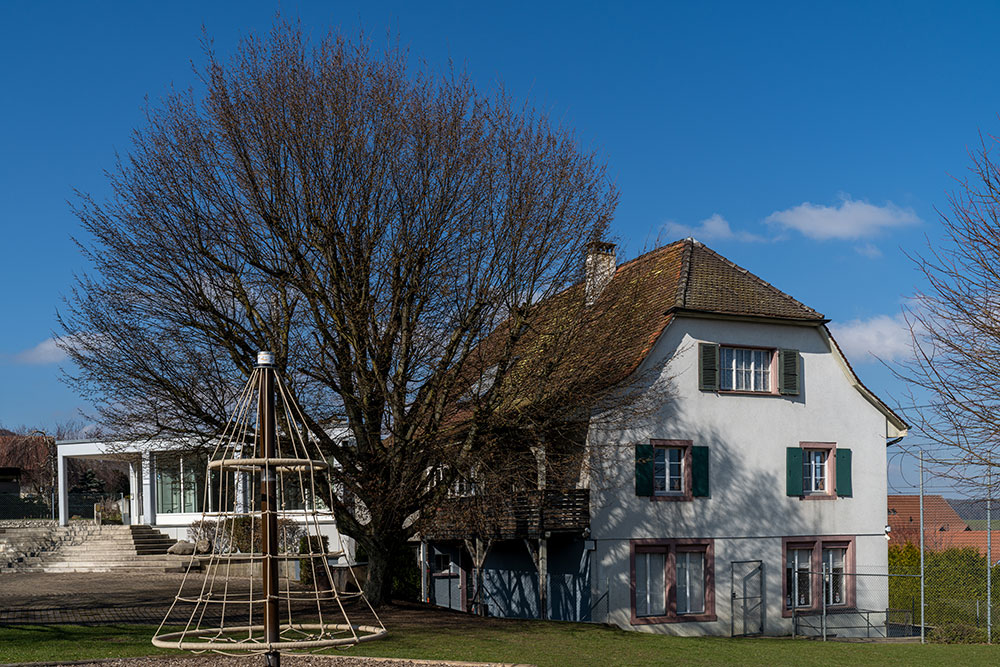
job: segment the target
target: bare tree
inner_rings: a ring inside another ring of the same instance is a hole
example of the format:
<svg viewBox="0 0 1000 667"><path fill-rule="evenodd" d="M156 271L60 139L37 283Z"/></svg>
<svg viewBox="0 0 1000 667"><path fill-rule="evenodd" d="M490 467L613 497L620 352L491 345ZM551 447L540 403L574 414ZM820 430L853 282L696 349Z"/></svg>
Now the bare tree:
<svg viewBox="0 0 1000 667"><path fill-rule="evenodd" d="M257 350L272 349L296 399L306 408L311 434L336 461L332 480L367 511L344 502L333 508L341 530L359 541L370 556L366 594L377 605L390 597L387 565L417 528L413 519L453 480L431 478L446 463L464 471L497 448L504 425L524 415L511 409L521 344L548 302L581 279L586 243L601 239L615 208L617 194L597 156L581 150L572 134L527 106L515 107L504 92L486 97L460 72L409 71L405 53L394 47L376 55L364 40L355 44L332 34L312 48L297 27L279 22L267 38L248 37L226 63L208 49L201 90L174 93L150 111L128 154L108 176L113 195L104 203L82 195L77 211L87 235L79 242L94 271L79 278L60 317L66 349L77 369L68 382L97 405L97 420L113 434L126 437L185 436L209 440L222 430L236 391L248 376ZM353 439L337 441L324 426L333 418L345 418ZM598 392L587 390L572 404L579 408Z"/></svg>
<svg viewBox="0 0 1000 667"><path fill-rule="evenodd" d="M949 199L949 211L940 215L944 234L942 242L913 258L929 286L916 294L906 312L913 340L914 359L895 366L896 375L920 388L917 426L934 444L925 450L925 458L938 475L952 478L958 485L981 494L987 487L987 471L997 464L996 454L1000 446L1000 173L992 151L996 148L997 138L982 136L979 149L970 154L972 165Z"/></svg>
<svg viewBox="0 0 1000 667"><path fill-rule="evenodd" d="M21 426L9 430L0 428L0 467L17 467L21 473L19 479L22 489L30 488L34 494L47 500L54 509L58 482L56 441L79 437L83 430L82 424L75 420L66 420L44 428Z"/></svg>

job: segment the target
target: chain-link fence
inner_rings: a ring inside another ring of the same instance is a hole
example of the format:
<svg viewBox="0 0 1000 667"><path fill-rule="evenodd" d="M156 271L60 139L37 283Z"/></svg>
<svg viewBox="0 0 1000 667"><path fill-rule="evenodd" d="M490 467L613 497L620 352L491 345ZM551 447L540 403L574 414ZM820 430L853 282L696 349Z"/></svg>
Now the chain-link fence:
<svg viewBox="0 0 1000 667"><path fill-rule="evenodd" d="M888 561L891 572L911 576L893 581L890 587L890 607L912 607L915 624L927 641L958 643L994 642L1000 639L1000 562L1000 509L1000 503L973 491L972 497L957 490L949 478L934 474L922 465L918 455L912 457L917 463L910 494L890 491L888 499ZM980 494L987 496L989 486L983 483Z"/></svg>
<svg viewBox="0 0 1000 667"><path fill-rule="evenodd" d="M905 595L914 582L919 590L920 575L890 573L859 567L857 572L848 572L841 568L824 564L823 571L801 570L789 573L786 581L788 602L792 610L794 635L826 639L843 638L887 639L919 636L919 598L909 598Z"/></svg>

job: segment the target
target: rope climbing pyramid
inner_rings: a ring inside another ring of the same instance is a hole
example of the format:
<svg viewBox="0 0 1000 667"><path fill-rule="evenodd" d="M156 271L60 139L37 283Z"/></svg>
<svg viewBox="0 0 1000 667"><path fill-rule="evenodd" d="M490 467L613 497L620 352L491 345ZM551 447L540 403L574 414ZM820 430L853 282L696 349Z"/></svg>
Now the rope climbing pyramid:
<svg viewBox="0 0 1000 667"><path fill-rule="evenodd" d="M265 655L267 666L278 666L281 652L321 650L330 647L344 647L385 636L387 631L363 593L353 566L336 566L346 556L338 531L335 545L329 545L323 526L333 526L334 488L329 475L330 466L316 443L309 438L303 413L276 372L272 353L261 352L249 381L239 397L232 417L209 459L205 476L205 510L197 529L200 551L209 552L204 576L188 568L179 591L152 641L158 647L237 654L254 653ZM366 625L352 624L347 610L375 619ZM192 557L205 566L205 555Z"/></svg>

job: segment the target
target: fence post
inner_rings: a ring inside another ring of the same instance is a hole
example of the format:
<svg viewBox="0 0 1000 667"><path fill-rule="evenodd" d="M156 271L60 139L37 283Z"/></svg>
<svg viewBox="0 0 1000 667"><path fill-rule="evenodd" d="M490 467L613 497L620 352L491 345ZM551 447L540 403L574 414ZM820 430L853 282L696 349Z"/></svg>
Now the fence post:
<svg viewBox="0 0 1000 667"><path fill-rule="evenodd" d="M925 569L924 546L924 473L923 452L921 449L919 459L919 494L920 530L920 632L921 644L925 643Z"/></svg>
<svg viewBox="0 0 1000 667"><path fill-rule="evenodd" d="M822 566L821 581L822 611L822 638L824 642L827 641L827 591L828 581L827 576L828 566L825 561Z"/></svg>
<svg viewBox="0 0 1000 667"><path fill-rule="evenodd" d="M992 556L991 538L992 534L991 509L992 483L991 477L992 469L991 461L987 468L987 489L986 508L987 530L987 604L986 617L987 615L987 643L992 644L992 634L991 613L992 609L991 586Z"/></svg>

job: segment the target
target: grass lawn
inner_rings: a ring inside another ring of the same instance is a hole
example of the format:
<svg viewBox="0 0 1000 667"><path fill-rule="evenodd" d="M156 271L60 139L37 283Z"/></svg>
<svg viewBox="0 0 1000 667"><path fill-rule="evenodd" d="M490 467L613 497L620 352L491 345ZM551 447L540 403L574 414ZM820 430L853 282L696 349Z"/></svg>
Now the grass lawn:
<svg viewBox="0 0 1000 667"><path fill-rule="evenodd" d="M357 646L349 654L394 657L533 663L541 666L584 665L661 665L666 663L689 665L824 665L888 664L955 665L995 664L1000 658L1000 647L986 646L897 644L853 644L782 639L683 638L649 635L584 624L527 622L514 621L494 627L442 631L434 627L407 629L391 633L387 639ZM59 626L0 626L0 662L71 660L173 653L153 647L148 641L155 628L150 626Z"/></svg>

